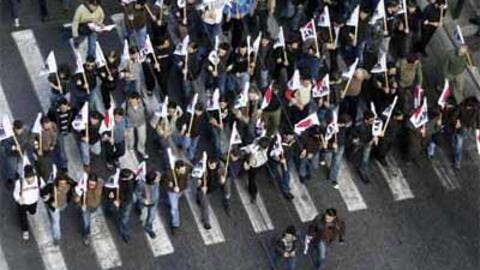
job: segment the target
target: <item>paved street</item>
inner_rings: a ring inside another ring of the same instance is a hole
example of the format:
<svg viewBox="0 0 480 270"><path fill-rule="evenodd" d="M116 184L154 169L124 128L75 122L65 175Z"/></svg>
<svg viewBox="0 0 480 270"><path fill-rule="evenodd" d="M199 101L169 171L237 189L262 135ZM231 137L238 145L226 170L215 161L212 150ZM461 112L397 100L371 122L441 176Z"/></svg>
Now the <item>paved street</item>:
<svg viewBox="0 0 480 270"><path fill-rule="evenodd" d="M172 236L169 231L167 205L159 206L157 230L161 232L155 241L150 240L143 230L137 213L133 214L132 239L128 245L123 242L118 232L116 220L102 214L95 220L93 242L88 248L82 244L79 210L71 205L62 215L62 241L59 247L53 247L45 211L39 211L36 218L30 221L34 230L31 241L26 244L22 241L15 203L0 179L0 270L55 269L106 269L237 270L270 269L273 240L291 223L304 230L308 221L327 208L335 207L347 225L345 245L333 244L327 254L327 270L479 270L480 192L480 157L476 151L475 143L471 137L464 145L465 154L461 172L454 172L452 164L452 151L446 139L442 140L441 150L432 162L423 157L418 165L407 166L399 148L388 156L389 169L373 161L374 174L369 185L361 182L355 169L347 162L342 169L338 191L325 181L328 168L321 168L307 185L303 186L293 171L293 191L296 196L292 203L283 199L277 184L263 173L258 181L260 198L254 206L246 196L245 183L241 178L235 183L232 194L232 216L227 216L223 210L221 196L210 197L212 213L219 222L213 230L206 233L198 219L199 211L194 199L181 201L180 208L182 225L178 235ZM49 51L54 50L58 61L74 64L74 54L62 29L62 25L69 22L61 14L59 1L48 1L52 10L51 21L43 24L39 21L37 4L22 0L22 28L13 29L6 1L0 2L0 115L6 114L30 124L34 122L37 113L45 110L49 100L44 97L49 91L45 76L38 73ZM442 54L453 45L444 32L437 31L428 49L429 57L423 61L427 81L425 87L432 94L441 90L440 66ZM99 42L104 50L121 49L123 43L115 30L101 36ZM81 166L76 145L68 146L68 155L73 169ZM103 1L114 7L105 9L110 22L119 25L123 23L112 19L120 11L113 1ZM103 159L94 158L93 166L103 178L108 176ZM300 254L297 269L313 269L311 258ZM138 163L137 157L132 153L121 162L134 168ZM157 166L160 161L159 153L152 153L147 166ZM158 100L151 98L145 102L150 109L158 109ZM114 93L115 103L120 104L124 98L122 93ZM479 93L473 81L466 84ZM154 149L154 141L149 141L146 148Z"/></svg>

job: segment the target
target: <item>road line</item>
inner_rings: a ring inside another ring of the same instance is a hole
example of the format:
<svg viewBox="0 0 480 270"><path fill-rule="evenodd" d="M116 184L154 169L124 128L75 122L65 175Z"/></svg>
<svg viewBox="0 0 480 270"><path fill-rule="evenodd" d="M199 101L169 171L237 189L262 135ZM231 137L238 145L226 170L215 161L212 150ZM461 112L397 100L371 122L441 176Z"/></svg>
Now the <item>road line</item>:
<svg viewBox="0 0 480 270"><path fill-rule="evenodd" d="M7 115L12 122L13 118L13 117L11 113L10 107L7 100L6 96L5 96L3 87L1 81L0 82L0 120L3 115ZM7 264L5 255L0 240L0 269L5 270L9 270L9 268Z"/></svg>
<svg viewBox="0 0 480 270"><path fill-rule="evenodd" d="M259 192L257 195L256 203L251 203L250 198L246 186L246 177L236 179L232 180L234 183L242 203L246 211L255 233L262 233L262 232L274 230L274 226L272 221L267 211L262 197Z"/></svg>
<svg viewBox="0 0 480 270"><path fill-rule="evenodd" d="M289 166L290 180L290 191L294 197L292 201L301 221L305 223L311 221L318 215L318 211L305 185L300 183L298 174L294 166Z"/></svg>
<svg viewBox="0 0 480 270"><path fill-rule="evenodd" d="M415 198L406 179L405 178L396 161L391 155L387 155L386 160L388 167L386 168L376 160L375 162L381 173L383 177L387 183L392 193L392 195L395 201L410 199Z"/></svg>
<svg viewBox="0 0 480 270"><path fill-rule="evenodd" d="M453 163L449 160L447 155L441 147L437 147L437 152L434 159L431 163L435 173L440 181L443 187L448 191L452 191L461 187L460 183L456 180L456 176L453 170L452 165Z"/></svg>
<svg viewBox="0 0 480 270"><path fill-rule="evenodd" d="M351 169L347 163L347 162L344 158L341 163L339 179L338 183L339 187L339 191L343 199L347 206L348 211L355 211L362 210L367 208L367 206L355 183L354 184L353 175Z"/></svg>

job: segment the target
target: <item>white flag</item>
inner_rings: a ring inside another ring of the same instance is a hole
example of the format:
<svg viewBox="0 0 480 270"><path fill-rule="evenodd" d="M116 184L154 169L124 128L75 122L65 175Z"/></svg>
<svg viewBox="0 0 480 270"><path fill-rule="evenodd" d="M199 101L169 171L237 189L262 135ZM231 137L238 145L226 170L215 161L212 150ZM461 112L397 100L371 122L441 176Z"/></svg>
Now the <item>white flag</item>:
<svg viewBox="0 0 480 270"><path fill-rule="evenodd" d="M58 69L55 56L54 51L50 51L46 59L45 68L50 73L57 73Z"/></svg>
<svg viewBox="0 0 480 270"><path fill-rule="evenodd" d="M186 6L186 2L188 1L184 0L177 0L177 4L178 8L184 8Z"/></svg>
<svg viewBox="0 0 480 270"><path fill-rule="evenodd" d="M154 6L156 6L160 8L162 8L164 4L164 0L156 0L154 4Z"/></svg>
<svg viewBox="0 0 480 270"><path fill-rule="evenodd" d="M379 56L378 61L371 70L371 73L375 74L379 73L383 73L387 71L387 57L386 53L382 51Z"/></svg>
<svg viewBox="0 0 480 270"><path fill-rule="evenodd" d="M48 182L49 183L53 183L57 176L57 171L58 173L57 166L54 164L52 164L52 170L49 175Z"/></svg>
<svg viewBox="0 0 480 270"><path fill-rule="evenodd" d="M453 33L453 38L456 43L460 45L461 45L465 44L465 40L463 34L459 25L456 25L456 27Z"/></svg>
<svg viewBox="0 0 480 270"><path fill-rule="evenodd" d="M360 5L357 5L355 9L353 11L346 23L347 26L358 27L359 19L360 9Z"/></svg>
<svg viewBox="0 0 480 270"><path fill-rule="evenodd" d="M248 98L248 94L250 87L250 83L251 82L247 81L243 90L237 97L234 104L234 108L237 109L246 107L248 104L249 99Z"/></svg>
<svg viewBox="0 0 480 270"><path fill-rule="evenodd" d="M332 119L330 123L327 126L325 134L325 139L327 142L331 139L333 138L334 134L338 132L339 131L338 122L338 113L337 109L333 109L332 112Z"/></svg>
<svg viewBox="0 0 480 270"><path fill-rule="evenodd" d="M202 154L202 158L194 167L191 174L193 178L200 179L203 177L205 172L206 172L207 166L207 154L205 150Z"/></svg>
<svg viewBox="0 0 480 270"><path fill-rule="evenodd" d="M260 48L260 45L262 36L262 32L259 32L258 36L257 37L254 41L252 45L252 50L251 48L253 54L257 55Z"/></svg>
<svg viewBox="0 0 480 270"><path fill-rule="evenodd" d="M267 108L271 101L273 97L273 85L272 82L266 90L265 90L262 101L261 108L262 110L266 108Z"/></svg>
<svg viewBox="0 0 480 270"><path fill-rule="evenodd" d="M377 118L375 118L373 123L372 126L372 135L375 137L377 137L381 135L383 130L383 121L381 119Z"/></svg>
<svg viewBox="0 0 480 270"><path fill-rule="evenodd" d="M98 41L96 41L95 54L95 62L97 66L98 67L102 67L106 65L106 60L101 47Z"/></svg>
<svg viewBox="0 0 480 270"><path fill-rule="evenodd" d="M386 107L382 113L382 115L388 118L390 118L390 117L393 112L397 102L398 98L398 96L395 96L395 97L392 103L387 107Z"/></svg>
<svg viewBox="0 0 480 270"><path fill-rule="evenodd" d="M31 132L35 134L40 134L41 132L42 127L41 126L41 120L43 115L42 113L38 113L36 119L32 128Z"/></svg>
<svg viewBox="0 0 480 270"><path fill-rule="evenodd" d="M376 8L369 22L369 24L374 24L379 20L385 18L386 14L385 9L385 5L384 0L380 0L378 3Z"/></svg>
<svg viewBox="0 0 480 270"><path fill-rule="evenodd" d="M191 114L193 114L193 113L195 109L195 107L198 101L198 93L195 93L195 94L192 99L188 106L187 105L187 109L186 111Z"/></svg>
<svg viewBox="0 0 480 270"><path fill-rule="evenodd" d="M329 8L327 4L326 6L325 4L323 12L319 15L318 21L317 25L321 27L331 27L331 21L329 12Z"/></svg>
<svg viewBox="0 0 480 270"><path fill-rule="evenodd" d="M206 103L207 103L206 110L208 111L219 110L220 108L220 93L218 88L217 87L208 99Z"/></svg>
<svg viewBox="0 0 480 270"><path fill-rule="evenodd" d="M420 86L416 86L414 90L414 109L417 109L421 104L424 92L424 89Z"/></svg>
<svg viewBox="0 0 480 270"><path fill-rule="evenodd" d="M415 111L410 118L410 121L416 129L420 127L428 122L428 108L426 96L423 100L423 102L422 106L418 107Z"/></svg>
<svg viewBox="0 0 480 270"><path fill-rule="evenodd" d="M149 35L147 33L145 41L143 48L140 49L140 53L141 57L145 59L147 55L152 54L154 54L154 51L152 43Z"/></svg>
<svg viewBox="0 0 480 270"><path fill-rule="evenodd" d="M375 118L379 117L378 116L376 111L375 104L372 102L370 102L370 109L374 115Z"/></svg>
<svg viewBox="0 0 480 270"><path fill-rule="evenodd" d="M317 81L312 88L312 97L314 98L318 98L326 96L328 96L330 92L330 83L329 74L327 73L322 79L318 80Z"/></svg>
<svg viewBox="0 0 480 270"><path fill-rule="evenodd" d="M174 52L175 55L184 56L186 56L188 52L188 47L190 40L190 38L188 34L180 43L176 45L176 48Z"/></svg>
<svg viewBox="0 0 480 270"><path fill-rule="evenodd" d="M2 117L2 121L0 123L0 141L2 141L11 137L14 135L13 129L9 119L7 115L5 115Z"/></svg>
<svg viewBox="0 0 480 270"><path fill-rule="evenodd" d="M282 144L282 138L280 134L278 132L275 136L275 141L270 152L270 156L273 157L278 157L284 153L284 150Z"/></svg>
<svg viewBox="0 0 480 270"><path fill-rule="evenodd" d="M81 109L75 118L72 122L72 126L75 130L80 131L85 130L88 124L89 114L89 105L88 101L86 102L85 102Z"/></svg>
<svg viewBox="0 0 480 270"><path fill-rule="evenodd" d="M84 73L84 71L85 73L83 60L78 50L75 51L76 63L76 67L75 74Z"/></svg>
<svg viewBox="0 0 480 270"><path fill-rule="evenodd" d="M218 65L220 63L220 59L216 50L212 50L209 54L208 56L208 60L214 65Z"/></svg>
<svg viewBox="0 0 480 270"><path fill-rule="evenodd" d="M121 62L119 68L120 69L124 69L127 67L127 63L130 61L129 44L127 39L125 39L121 57Z"/></svg>
<svg viewBox="0 0 480 270"><path fill-rule="evenodd" d="M316 31L314 21L312 18L307 24L300 28L301 38L302 36L302 41L305 41L309 39L313 39L316 38L316 34L315 36Z"/></svg>
<svg viewBox="0 0 480 270"><path fill-rule="evenodd" d="M312 114L296 123L294 128L294 132L299 135L309 128L315 125L319 125L320 123L318 117L316 113L312 113Z"/></svg>
<svg viewBox="0 0 480 270"><path fill-rule="evenodd" d="M168 150L167 151L169 162L170 167L173 171L175 167L175 161L176 161L172 153L172 151L170 147L166 149Z"/></svg>
<svg viewBox="0 0 480 270"><path fill-rule="evenodd" d="M283 28L284 27L280 26L277 39L276 40L273 46L274 50L275 49L280 47L285 48L285 40Z"/></svg>
<svg viewBox="0 0 480 270"><path fill-rule="evenodd" d="M400 3L400 7L396 14L398 15L403 14L405 14L407 11L408 6L407 5L406 0L401 0Z"/></svg>
<svg viewBox="0 0 480 270"><path fill-rule="evenodd" d="M445 108L448 99L451 95L451 88L450 88L448 79L445 79L445 81L443 89L441 94L439 98L437 103L442 109Z"/></svg>
<svg viewBox="0 0 480 270"><path fill-rule="evenodd" d="M146 176L147 172L146 165L146 161L142 161L137 168L136 173L135 171L136 179L137 180L142 181L146 181Z"/></svg>
<svg viewBox="0 0 480 270"><path fill-rule="evenodd" d="M475 132L476 143L477 149L478 154L480 155L480 129L476 129Z"/></svg>
<svg viewBox="0 0 480 270"><path fill-rule="evenodd" d="M342 77L344 77L350 79L352 78L354 74L358 64L359 60L357 57L356 60L348 67L346 71L342 73Z"/></svg>
<svg viewBox="0 0 480 270"><path fill-rule="evenodd" d="M289 81L288 80L287 87L288 89L293 91L298 89L301 87L300 74L299 70L297 69L296 68L292 76Z"/></svg>
<svg viewBox="0 0 480 270"><path fill-rule="evenodd" d="M78 196L84 195L87 190L88 176L89 175L85 172L84 171L82 178L80 179L75 187L75 191Z"/></svg>
<svg viewBox="0 0 480 270"><path fill-rule="evenodd" d="M103 120L100 127L99 132L101 134L103 134L105 132L113 130L113 129L115 125L114 116L114 112L115 108L112 104L109 109L105 112L103 116Z"/></svg>
<svg viewBox="0 0 480 270"><path fill-rule="evenodd" d="M230 140L230 145L241 144L242 142L241 136L240 135L237 129L236 122L234 122L232 128L232 130Z"/></svg>

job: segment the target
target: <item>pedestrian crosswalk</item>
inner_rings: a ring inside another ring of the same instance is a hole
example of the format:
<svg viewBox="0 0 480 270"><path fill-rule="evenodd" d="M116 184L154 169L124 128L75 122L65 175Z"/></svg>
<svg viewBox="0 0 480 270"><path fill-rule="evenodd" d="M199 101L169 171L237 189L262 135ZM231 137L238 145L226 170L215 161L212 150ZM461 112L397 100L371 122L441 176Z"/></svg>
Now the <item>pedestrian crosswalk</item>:
<svg viewBox="0 0 480 270"><path fill-rule="evenodd" d="M11 33L19 54L27 71L34 91L43 111L46 112L50 104L48 78L43 71L45 58L42 54L38 43L32 30L28 29ZM47 211L44 205L40 202L37 214L29 219L34 237L44 264L45 269L68 269L62 250L62 245L58 246L53 245ZM123 266L123 262L116 243L113 239L113 233L107 225L103 212L99 209L92 218L92 248L98 264L101 269L109 269ZM258 234L274 230L275 225L264 201L268 198L262 197L261 190L255 203L251 203L244 181L237 179L233 184L254 233ZM348 162L343 162L339 179L339 193L348 211L352 212L364 210L369 208L358 184L359 182ZM402 201L416 197L394 156L387 156L388 169L379 164L376 166L387 185L394 201ZM189 208L193 216L200 235L205 245L219 244L228 240L228 235L224 234L214 208L210 207L210 219L212 228L206 231L203 226L200 209L196 202L194 189L186 197ZM311 196L308 187L300 183L296 170L290 170L291 190L295 197L292 203L300 221L307 222L313 219L319 212L315 203L316 199ZM145 234L150 251L154 257L162 256L174 253L175 249L167 230L168 224L165 215L160 215L161 210L157 213L154 229L157 238L152 239ZM431 164L442 186L448 191L452 191L461 187L446 158L444 153L439 153L439 161ZM66 151L69 162L69 172L74 173L73 177L77 182L82 175L83 169L77 143L70 134L67 138ZM133 150L127 150L126 154L121 160L121 165L136 171L139 162ZM8 89L3 88L0 80L0 113L8 115L13 119L12 112L5 94ZM157 111L160 106L159 98L155 96L145 97L147 109L151 112ZM0 269L8 269L2 248L0 244ZM114 15L113 19L117 24L122 25L122 19L120 15ZM118 33L122 35L121 27L117 27Z"/></svg>

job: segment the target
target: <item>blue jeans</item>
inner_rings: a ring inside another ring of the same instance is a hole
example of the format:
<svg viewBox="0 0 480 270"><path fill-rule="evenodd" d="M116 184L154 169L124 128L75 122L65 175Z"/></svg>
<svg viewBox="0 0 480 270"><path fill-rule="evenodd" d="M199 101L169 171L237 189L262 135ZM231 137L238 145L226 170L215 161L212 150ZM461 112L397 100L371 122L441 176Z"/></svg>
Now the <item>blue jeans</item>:
<svg viewBox="0 0 480 270"><path fill-rule="evenodd" d="M221 27L221 23L219 24L210 24L203 22L203 29L205 34L206 34L209 41L212 46L215 44L215 37L220 35L222 30Z"/></svg>
<svg viewBox="0 0 480 270"><path fill-rule="evenodd" d="M267 168L269 173L272 178L277 180L280 188L283 194L286 194L290 192L290 189L289 185L290 181L290 177L288 169L286 171L284 168L282 164L276 161L270 159L268 162Z"/></svg>
<svg viewBox="0 0 480 270"><path fill-rule="evenodd" d="M65 147L65 138L69 135L62 136L64 135L60 135L58 136L57 145L54 151L54 157L55 163L59 169L68 169L68 160L66 156Z"/></svg>
<svg viewBox="0 0 480 270"><path fill-rule="evenodd" d="M129 236L129 224L131 213L131 211L133 206L133 202L121 202L119 210L119 219L120 223L119 230L121 235L124 236Z"/></svg>
<svg viewBox="0 0 480 270"><path fill-rule="evenodd" d="M198 136L194 138L188 137L186 137L187 154L187 158L190 160L192 160L196 157L195 156L198 145L199 139L200 137Z"/></svg>
<svg viewBox="0 0 480 270"><path fill-rule="evenodd" d="M87 208L81 210L82 222L83 227L82 230L82 235L83 237L87 237L90 236L91 230L91 215L98 209L96 208Z"/></svg>
<svg viewBox="0 0 480 270"><path fill-rule="evenodd" d="M460 165L462 157L462 153L463 143L465 135L460 133L455 133L452 138L452 145L454 149L454 159L455 167L459 169Z"/></svg>
<svg viewBox="0 0 480 270"><path fill-rule="evenodd" d="M97 33L91 32L87 37L88 46L87 53L87 57L95 57L96 46L97 36L98 36Z"/></svg>
<svg viewBox="0 0 480 270"><path fill-rule="evenodd" d="M315 246L313 252L313 259L314 265L316 270L320 270L323 269L324 263L326 256L326 246L325 242L321 241L319 241Z"/></svg>
<svg viewBox="0 0 480 270"><path fill-rule="evenodd" d="M11 11L11 15L14 19L18 18L19 5L20 1L18 0L10 0Z"/></svg>
<svg viewBox="0 0 480 270"><path fill-rule="evenodd" d="M152 206L143 206L141 210L141 220L144 227L145 231L149 232L153 232L153 223L155 219L157 207L157 204L153 204Z"/></svg>
<svg viewBox="0 0 480 270"><path fill-rule="evenodd" d="M168 198L170 206L171 224L171 226L176 228L180 227L180 215L179 211L178 204L179 199L183 196L185 192L188 192L188 190L184 190L177 193L170 191L168 193Z"/></svg>
<svg viewBox="0 0 480 270"><path fill-rule="evenodd" d="M330 181L337 181L340 171L341 164L343 157L345 146L343 145L339 145L336 151L332 152L332 156L331 161L329 175L328 177Z"/></svg>
<svg viewBox="0 0 480 270"><path fill-rule="evenodd" d="M300 158L299 163L299 174L300 180L302 183L308 181L309 181L313 171L314 170L318 169L319 159L319 153L316 153L311 159L306 157L304 158Z"/></svg>
<svg viewBox="0 0 480 270"><path fill-rule="evenodd" d="M285 261L287 264L287 269L290 270L294 270L296 265L296 257L284 258L281 254L275 253L274 260L274 264L276 269L282 269L280 266L283 261Z"/></svg>
<svg viewBox="0 0 480 270"><path fill-rule="evenodd" d="M147 32L146 26L143 27L137 30L134 30L134 34L136 43L138 50L140 50L143 48L144 48ZM132 33L127 33L127 36L130 36L131 34Z"/></svg>
<svg viewBox="0 0 480 270"><path fill-rule="evenodd" d="M362 169L368 169L368 168L370 157L372 147L372 143L367 143L363 145L362 150L362 157L360 167Z"/></svg>
<svg viewBox="0 0 480 270"><path fill-rule="evenodd" d="M81 160L83 165L90 165L90 152L91 152L96 155L100 155L101 153L101 142L99 141L92 145L87 143L83 141L79 141L78 144L80 150L80 154Z"/></svg>
<svg viewBox="0 0 480 270"><path fill-rule="evenodd" d="M66 206L62 207L64 208L52 209L48 208L48 215L50 220L51 230L54 240L60 240L61 236L61 229L60 222L61 212Z"/></svg>

